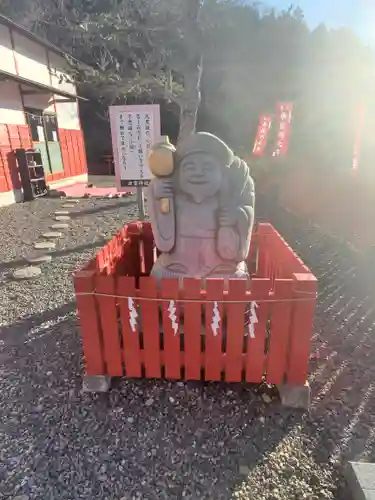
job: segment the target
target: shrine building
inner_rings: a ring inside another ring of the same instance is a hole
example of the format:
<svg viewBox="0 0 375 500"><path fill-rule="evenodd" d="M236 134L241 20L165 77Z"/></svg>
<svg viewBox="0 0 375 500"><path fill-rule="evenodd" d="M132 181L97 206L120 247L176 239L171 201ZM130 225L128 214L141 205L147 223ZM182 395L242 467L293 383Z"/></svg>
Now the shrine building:
<svg viewBox="0 0 375 500"><path fill-rule="evenodd" d="M52 190L70 184L87 181L87 166L83 134L79 116L78 100L82 98L77 95L76 88L70 78L66 78L68 65L65 53L57 47L42 39L0 14L0 207L23 200L22 187L15 154L15 149L28 148L38 149L41 154L47 184Z"/></svg>

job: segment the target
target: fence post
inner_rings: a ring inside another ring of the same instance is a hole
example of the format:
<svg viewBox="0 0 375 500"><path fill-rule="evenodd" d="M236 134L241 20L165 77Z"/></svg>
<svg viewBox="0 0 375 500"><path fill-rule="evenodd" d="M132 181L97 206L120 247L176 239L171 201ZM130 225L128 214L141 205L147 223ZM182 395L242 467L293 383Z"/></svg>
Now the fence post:
<svg viewBox="0 0 375 500"><path fill-rule="evenodd" d="M143 359L145 367L145 372L146 378L161 378L162 374L161 365L160 339L159 308L160 302L157 301L158 297L158 292L156 282L154 277L141 277L139 286L140 292L139 298L141 317L141 325L143 337Z"/></svg>
<svg viewBox="0 0 375 500"><path fill-rule="evenodd" d="M128 257L132 262L131 272L134 277L139 278L141 271L141 264L139 248L139 242L141 237L140 230L140 226L136 222L128 223L128 236L130 239L129 255Z"/></svg>
<svg viewBox="0 0 375 500"><path fill-rule="evenodd" d="M115 282L113 274L105 276L96 276L94 281L98 294L96 302L100 317L100 322L103 339L103 352L106 365L106 371L109 376L123 376L122 354L119 331L116 305L115 290Z"/></svg>
<svg viewBox="0 0 375 500"><path fill-rule="evenodd" d="M257 277L262 278L269 278L269 255L270 257L268 245L271 240L270 235L272 232L272 226L267 223L260 223L258 226L258 262Z"/></svg>
<svg viewBox="0 0 375 500"><path fill-rule="evenodd" d="M302 385L306 383L308 375L308 371L310 350L317 294L317 280L312 273L297 273L293 275L294 283L294 289L293 296L296 300L293 305L292 321L290 333L290 338L288 358L289 358L287 373L287 383L293 385Z"/></svg>
<svg viewBox="0 0 375 500"><path fill-rule="evenodd" d="M74 282L79 320L81 327L86 370L86 375L105 375L105 368L103 356L101 336L99 321L96 310L96 305L95 298L93 294L94 290L94 281L95 271L79 271L74 276Z"/></svg>
<svg viewBox="0 0 375 500"><path fill-rule="evenodd" d="M293 296L293 281L290 279L276 279L274 282L274 302L271 306L270 336L268 357L267 361L266 378L267 383L274 384L282 384L284 380L288 358L288 344L289 334L291 327L291 316L293 306L291 300Z"/></svg>
<svg viewBox="0 0 375 500"><path fill-rule="evenodd" d="M143 226L143 239L142 237L143 245L144 259L145 267L145 271L146 275L150 275L152 269L154 264L154 239L150 222L144 222L142 228Z"/></svg>

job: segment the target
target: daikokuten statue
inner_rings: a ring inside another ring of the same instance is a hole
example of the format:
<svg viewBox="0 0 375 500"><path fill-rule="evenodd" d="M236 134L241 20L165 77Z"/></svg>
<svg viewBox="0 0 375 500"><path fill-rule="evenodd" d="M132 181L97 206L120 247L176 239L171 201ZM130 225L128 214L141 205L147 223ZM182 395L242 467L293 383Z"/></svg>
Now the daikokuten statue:
<svg viewBox="0 0 375 500"><path fill-rule="evenodd" d="M152 273L156 278L169 277L179 278L190 277L248 277L246 261L248 255L254 218L254 185L247 164L236 156L226 144L215 136L208 133L200 132L191 135L180 143L176 149L170 143L159 143L153 147L149 160L150 169L155 176L149 186L147 196L148 209L156 245L161 253L153 266Z"/></svg>

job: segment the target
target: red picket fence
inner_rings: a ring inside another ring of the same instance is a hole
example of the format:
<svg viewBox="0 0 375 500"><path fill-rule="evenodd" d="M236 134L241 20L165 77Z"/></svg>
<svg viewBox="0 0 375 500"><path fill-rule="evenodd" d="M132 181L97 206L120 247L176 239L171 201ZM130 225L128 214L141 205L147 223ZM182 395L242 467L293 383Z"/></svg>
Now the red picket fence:
<svg viewBox="0 0 375 500"><path fill-rule="evenodd" d="M80 271L74 277L77 303L82 333L87 375L99 375L197 380L260 382L265 379L269 383L303 385L307 380L310 345L318 283L309 270L270 224L259 224L253 236L248 266L251 271L251 279L184 279L182 288L177 279L163 279L159 288L153 277L149 276L156 254L150 223L129 223Z"/></svg>

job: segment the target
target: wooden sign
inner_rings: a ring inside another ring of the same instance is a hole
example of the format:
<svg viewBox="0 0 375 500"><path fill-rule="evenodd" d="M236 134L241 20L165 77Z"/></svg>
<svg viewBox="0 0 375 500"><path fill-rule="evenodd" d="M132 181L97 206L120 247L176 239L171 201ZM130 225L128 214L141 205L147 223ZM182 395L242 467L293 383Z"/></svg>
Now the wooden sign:
<svg viewBox="0 0 375 500"><path fill-rule="evenodd" d="M152 177L148 167L148 153L154 143L160 140L161 131L160 128L160 109L159 105L124 105L120 106L111 106L109 109L112 141L115 170L117 186L118 190L126 190L127 187L142 187L148 185Z"/></svg>

